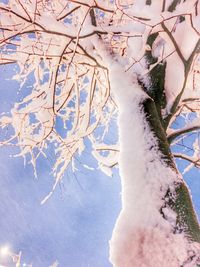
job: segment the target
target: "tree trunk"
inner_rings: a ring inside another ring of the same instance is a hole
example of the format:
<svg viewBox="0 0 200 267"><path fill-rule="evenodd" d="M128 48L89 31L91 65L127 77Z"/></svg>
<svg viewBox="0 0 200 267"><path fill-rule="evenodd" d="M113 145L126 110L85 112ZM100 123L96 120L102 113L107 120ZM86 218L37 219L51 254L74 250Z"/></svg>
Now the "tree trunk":
<svg viewBox="0 0 200 267"><path fill-rule="evenodd" d="M114 66L114 70L110 69L110 74L111 86L114 92L119 108L119 126L120 154L119 164L122 183L122 210L117 220L110 244L110 258L114 267L166 267L197 266L199 256L200 230L197 218L193 207L188 189L180 174L178 172L169 145L166 134L166 130L162 120L160 109L160 104L156 103L156 99L160 100L160 95L147 92L149 96L141 89L141 81L139 85L133 81L123 73L119 74L121 70ZM159 82L155 79L157 87L165 82ZM164 71L162 76L159 74L160 79L164 79ZM152 82L152 89L156 88ZM164 90L160 90L161 95Z"/></svg>
<svg viewBox="0 0 200 267"><path fill-rule="evenodd" d="M183 180L179 181L175 185L176 191L176 195L175 199L169 196L173 194L169 189L166 193L166 199L168 199L165 204L170 206L177 214L177 220L175 232L184 231L189 239L196 242L200 242L200 229L198 221L192 203L190 194L188 188ZM152 99L149 98L143 103L144 109L148 123L151 129L156 136L159 148L163 156L164 161L168 164L168 166L178 173L174 161L167 138L166 133L159 118L155 103Z"/></svg>

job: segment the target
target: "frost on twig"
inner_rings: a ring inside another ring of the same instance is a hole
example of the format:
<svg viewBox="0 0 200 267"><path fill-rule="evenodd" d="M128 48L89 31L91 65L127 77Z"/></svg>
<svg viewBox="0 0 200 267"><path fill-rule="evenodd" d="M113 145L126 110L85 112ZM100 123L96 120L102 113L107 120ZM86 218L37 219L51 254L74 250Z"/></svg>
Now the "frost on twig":
<svg viewBox="0 0 200 267"><path fill-rule="evenodd" d="M71 161L75 155L81 154L85 147L84 138L95 139L95 131L98 126L108 128L110 115L114 112L114 104L110 97L110 89L108 85L108 71L95 55L95 50L92 54L89 40L81 40L83 36L93 34L94 29L88 24L90 6L81 6L72 1L66 4L62 1L53 1L47 5L37 1L29 3L23 1L19 2L9 1L8 4L0 4L1 13L0 18L2 29L0 33L1 43L1 64L18 62L19 71L13 78L18 81L22 92L26 90L26 82L31 79L32 85L32 91L17 103L12 108L9 115L4 114L0 119L0 124L5 134L1 138L1 145L14 145L20 148L19 156L30 159L36 171L37 159L41 156L45 156L50 146L54 148L56 160L52 169L55 177L54 191L55 187L62 178ZM103 142L98 137L96 142Z"/></svg>

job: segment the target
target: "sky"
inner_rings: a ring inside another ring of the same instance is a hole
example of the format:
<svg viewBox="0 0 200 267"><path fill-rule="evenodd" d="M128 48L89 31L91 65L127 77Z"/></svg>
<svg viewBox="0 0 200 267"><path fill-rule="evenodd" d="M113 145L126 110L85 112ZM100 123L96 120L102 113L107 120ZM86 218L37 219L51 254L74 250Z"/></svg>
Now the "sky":
<svg viewBox="0 0 200 267"><path fill-rule="evenodd" d="M16 148L4 147L0 149L0 227L1 231L0 242L0 248L6 246L14 253L22 252L22 263L31 263L35 266L40 267L44 267L48 266L57 260L60 267L110 267L108 256L109 251L108 242L111 236L115 221L120 210L120 179L115 170L113 177L108 177L98 170L97 164L88 151L83 156L77 164L78 170L75 177L71 169L67 172L60 187L58 187L52 197L43 205L40 204L43 198L50 192L54 182L51 173L51 160L40 159L38 163L38 179L34 177L32 165L28 164L24 166L23 158L10 156L17 153ZM12 102L20 99L20 93L17 93L18 89L18 84L14 81L9 79L13 71L13 66L0 67L0 106L1 112L10 110ZM9 258L0 254L0 264L4 264L7 266L13 266ZM83 167L81 163L93 166L95 170L90 170Z"/></svg>
<svg viewBox="0 0 200 267"><path fill-rule="evenodd" d="M114 224L121 207L120 200L120 180L117 169L112 177L108 177L98 170L98 166L96 162L92 157L89 150L84 153L79 162L76 162L78 171L75 176L70 168L65 176L61 185L54 193L44 206L40 204L42 200L51 190L53 183L53 177L51 174L51 153L49 153L49 160L40 159L38 163L38 178L34 178L33 167L29 164L25 165L22 158L12 156L17 152L15 148L7 147L1 147L0 152L0 227L1 231L0 240L0 248L6 246L14 253L18 253L22 250L22 263L32 263L34 267L47 267L57 260L59 263L59 267L111 267L108 257L109 251L108 243L111 236ZM13 73L14 65L4 67L0 66L0 112L9 111L15 101L20 99L21 95L18 91L18 84L14 81L9 79ZM186 174L186 180L191 189L196 210L200 219L200 203L199 199L200 191L200 180L199 171L194 169ZM9 257L0 254L0 264L11 267L14 266L11 262ZM178 165L182 170L185 164L183 161L178 161ZM83 165L84 164L94 167L94 170L85 169Z"/></svg>

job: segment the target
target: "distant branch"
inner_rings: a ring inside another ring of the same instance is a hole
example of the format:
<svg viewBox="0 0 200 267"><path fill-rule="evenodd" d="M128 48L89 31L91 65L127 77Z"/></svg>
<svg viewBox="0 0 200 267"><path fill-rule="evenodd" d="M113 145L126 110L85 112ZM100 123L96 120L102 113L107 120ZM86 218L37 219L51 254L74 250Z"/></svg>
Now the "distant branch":
<svg viewBox="0 0 200 267"><path fill-rule="evenodd" d="M65 18L81 7L82 6L77 6L65 14L57 18L57 21L59 21Z"/></svg>
<svg viewBox="0 0 200 267"><path fill-rule="evenodd" d="M199 158L195 159L192 157L182 154L181 154L176 153L172 155L176 158L179 158L187 161L194 164L195 167L200 167L200 159Z"/></svg>
<svg viewBox="0 0 200 267"><path fill-rule="evenodd" d="M101 6L96 4L97 5L92 5L92 6L84 2L74 0L70 0L68 1L74 3L79 4L85 6L86 6L92 9L92 8L96 8L101 10L105 12L113 13L114 11L115 10L104 8L106 7Z"/></svg>
<svg viewBox="0 0 200 267"><path fill-rule="evenodd" d="M169 135L168 135L167 139L168 137L168 142L171 143L172 143L173 140L178 137L185 134L199 130L200 130L200 126L192 126L194 127L189 127L182 129L176 131Z"/></svg>

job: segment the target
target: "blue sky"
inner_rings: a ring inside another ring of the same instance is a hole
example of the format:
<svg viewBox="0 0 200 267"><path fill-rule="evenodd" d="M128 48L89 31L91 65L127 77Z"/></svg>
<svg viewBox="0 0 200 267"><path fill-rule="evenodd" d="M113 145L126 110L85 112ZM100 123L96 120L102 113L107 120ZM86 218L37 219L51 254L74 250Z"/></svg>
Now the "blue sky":
<svg viewBox="0 0 200 267"><path fill-rule="evenodd" d="M53 184L53 178L50 174L51 170L51 161L40 159L38 163L38 179L34 178L33 171L31 165L24 166L23 159L10 157L12 155L17 152L15 148L5 147L0 149L1 168L0 177L0 227L1 231L0 242L0 246L8 245L12 251L18 253L21 249L23 258L23 262L29 263L33 262L33 266L42 267L48 266L56 260L59 262L59 266L80 267L107 267L111 266L108 260L108 241L110 238L115 221L120 209L120 181L117 173L111 178L104 175L98 170L93 171L86 169L78 162L78 171L75 177L71 169L67 172L60 188L58 187L54 194L46 204L42 206L40 204L41 200L50 192ZM17 94L18 84L9 79L12 72L13 66L7 66L0 69L1 76L0 95L0 106L1 112L9 110L12 106L13 101L20 99L20 94ZM83 157L84 163L91 164L97 168L97 165L89 154ZM8 263L8 258L4 257L0 257L0 264L4 264Z"/></svg>
<svg viewBox="0 0 200 267"><path fill-rule="evenodd" d="M47 267L57 259L60 267L111 267L108 258L108 244L116 218L120 210L120 180L116 170L114 173L114 177L108 177L98 170L96 163L88 151L81 157L81 161L86 164L92 165L97 169L92 171L84 168L81 163L77 162L78 171L76 178L71 170L67 172L61 185L45 205L41 206L40 202L51 190L53 183L53 178L50 174L51 168L51 162L41 158L38 163L38 179L34 178L33 171L31 165L24 166L23 159L10 157L17 150L9 147L2 147L0 151L0 227L1 231L0 240L0 246L9 245L12 251L18 253L21 249L23 262L32 263L34 267ZM9 79L13 71L13 66L0 67L0 112L9 110L12 106L13 101L19 100L21 96L17 94L18 84ZM200 186L199 171L193 170L186 175L186 179L192 190L193 198L199 217L200 215L200 203L199 199L200 191ZM4 264L7 266L14 266L8 262L8 258L0 256L0 264ZM178 162L180 168L183 168L184 162Z"/></svg>
<svg viewBox="0 0 200 267"><path fill-rule="evenodd" d="M2 149L0 155L1 159L0 190L0 227L1 231L0 244L9 244L15 252L22 250L25 262L33 262L34 266L43 267L48 266L57 259L61 266L79 267L106 267L110 266L108 259L108 241L111 235L114 222L119 210L120 205L119 192L119 181L118 177L108 178L98 171L93 172L81 170L78 176L81 186L77 183L72 174L68 173L65 178L62 191L58 188L50 199L45 205L41 206L40 202L45 195L51 190L52 182L52 177L50 177L44 162L40 162L39 179L35 179L32 174L32 168L29 166L23 167L23 163L21 159L13 159L9 158L9 152Z"/></svg>

